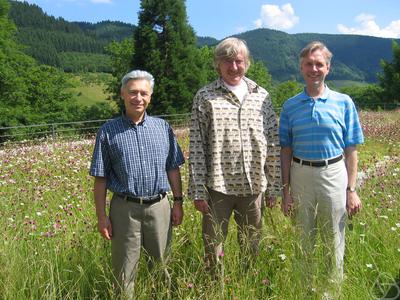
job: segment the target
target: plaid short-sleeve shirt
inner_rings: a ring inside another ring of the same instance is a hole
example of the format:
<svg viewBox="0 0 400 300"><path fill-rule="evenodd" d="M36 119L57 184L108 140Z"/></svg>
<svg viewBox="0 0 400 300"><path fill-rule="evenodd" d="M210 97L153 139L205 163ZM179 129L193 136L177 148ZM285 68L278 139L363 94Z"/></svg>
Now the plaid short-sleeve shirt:
<svg viewBox="0 0 400 300"><path fill-rule="evenodd" d="M139 197L150 196L165 192L170 190L167 174L167 171L177 168L184 163L183 155L174 135L172 129L166 121L159 118L151 117L146 114L142 122L136 125L124 115L118 118L109 121L102 126L97 135L90 170L90 175L107 178L107 188L116 193L124 194Z"/></svg>

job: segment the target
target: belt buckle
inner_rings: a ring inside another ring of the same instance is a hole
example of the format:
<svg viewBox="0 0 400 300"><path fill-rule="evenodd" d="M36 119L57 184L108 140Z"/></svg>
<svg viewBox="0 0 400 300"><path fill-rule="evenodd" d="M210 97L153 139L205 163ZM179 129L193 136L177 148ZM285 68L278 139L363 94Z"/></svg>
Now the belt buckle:
<svg viewBox="0 0 400 300"><path fill-rule="evenodd" d="M139 202L141 206L143 203L143 197L139 197Z"/></svg>

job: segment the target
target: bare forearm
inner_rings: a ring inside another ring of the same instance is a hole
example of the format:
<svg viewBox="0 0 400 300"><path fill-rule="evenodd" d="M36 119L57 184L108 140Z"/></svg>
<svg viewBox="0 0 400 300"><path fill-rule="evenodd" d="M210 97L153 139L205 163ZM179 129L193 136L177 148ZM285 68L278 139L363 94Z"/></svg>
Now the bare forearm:
<svg viewBox="0 0 400 300"><path fill-rule="evenodd" d="M292 157L292 149L289 147L283 147L280 152L281 156L281 171L282 183L283 191L284 193L289 191L290 177L290 169Z"/></svg>
<svg viewBox="0 0 400 300"><path fill-rule="evenodd" d="M348 186L351 187L355 187L356 185L357 180L358 162L358 154L356 148L357 147L349 147L345 149L346 166L348 177Z"/></svg>
<svg viewBox="0 0 400 300"><path fill-rule="evenodd" d="M98 218L107 216L106 215L106 178L102 177L95 177L94 184L94 197L96 210L96 214Z"/></svg>
<svg viewBox="0 0 400 300"><path fill-rule="evenodd" d="M172 192L174 197L182 197L182 185L181 180L180 169L179 168L175 168L177 169L169 170L167 173L168 178Z"/></svg>

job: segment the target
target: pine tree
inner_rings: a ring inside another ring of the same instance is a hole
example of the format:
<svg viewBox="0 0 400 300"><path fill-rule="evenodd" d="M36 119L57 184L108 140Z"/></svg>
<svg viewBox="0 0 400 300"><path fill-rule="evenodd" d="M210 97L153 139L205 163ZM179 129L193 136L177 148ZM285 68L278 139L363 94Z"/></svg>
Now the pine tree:
<svg viewBox="0 0 400 300"><path fill-rule="evenodd" d="M185 0L142 0L138 26L134 36L135 52L132 63L132 69L142 69L151 73L155 78L155 88L149 110L154 114L168 114L189 112L194 94L208 80L203 65L203 60L200 51L196 46L196 38L193 30L187 20Z"/></svg>

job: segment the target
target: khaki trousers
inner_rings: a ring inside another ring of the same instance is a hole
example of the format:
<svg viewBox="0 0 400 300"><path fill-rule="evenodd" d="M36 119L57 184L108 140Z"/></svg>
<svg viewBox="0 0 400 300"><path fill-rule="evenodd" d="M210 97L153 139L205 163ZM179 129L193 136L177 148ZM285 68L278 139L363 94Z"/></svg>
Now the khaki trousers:
<svg viewBox="0 0 400 300"><path fill-rule="evenodd" d="M241 250L241 254L247 259L249 255L254 256L258 254L260 238L260 232L262 224L262 194L249 196L245 197L241 196L227 195L213 190L209 190L210 199L209 204L210 210L208 214L204 214L203 219L203 239L205 250L206 263L212 272L216 271L215 267L224 255L223 248L223 244L227 235L230 216L234 213L234 218L238 226L238 239Z"/></svg>
<svg viewBox="0 0 400 300"><path fill-rule="evenodd" d="M161 201L151 205L145 205L126 201L124 197L114 194L111 202L110 215L113 233L112 242L112 264L115 277L119 286L128 298L133 297L134 282L140 256L141 248L143 248L149 257L163 263L165 258L166 252L169 246L171 238L171 209L166 195Z"/></svg>
<svg viewBox="0 0 400 300"><path fill-rule="evenodd" d="M336 282L341 283L343 276L343 262L345 243L346 201L347 173L344 160L325 167L314 167L306 166L293 162L291 167L290 176L291 191L295 204L295 222L299 231L300 241L300 258L305 263L303 271L307 273L307 280L312 280L313 270L311 262L316 242L316 235L318 230L322 241L322 248L324 260L324 265L328 273L327 276Z"/></svg>

